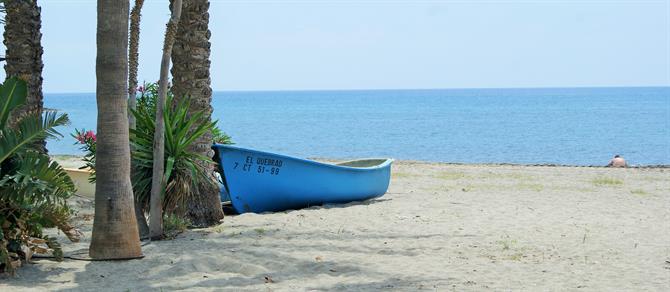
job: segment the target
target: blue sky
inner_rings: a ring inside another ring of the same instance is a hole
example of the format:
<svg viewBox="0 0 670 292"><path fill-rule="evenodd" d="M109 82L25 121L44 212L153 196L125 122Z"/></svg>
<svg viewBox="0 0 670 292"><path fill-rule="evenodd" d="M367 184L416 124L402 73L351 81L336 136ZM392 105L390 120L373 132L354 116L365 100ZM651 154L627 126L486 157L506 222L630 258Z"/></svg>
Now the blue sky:
<svg viewBox="0 0 670 292"><path fill-rule="evenodd" d="M670 0L644 1L353 1L213 1L210 6L212 39L212 87L216 90L291 90L326 89L542 87L602 86L670 86ZM42 0L44 61L44 92L93 92L95 88L95 0ZM141 80L157 80L165 23L169 16L167 1L147 0L143 11L139 76Z"/></svg>

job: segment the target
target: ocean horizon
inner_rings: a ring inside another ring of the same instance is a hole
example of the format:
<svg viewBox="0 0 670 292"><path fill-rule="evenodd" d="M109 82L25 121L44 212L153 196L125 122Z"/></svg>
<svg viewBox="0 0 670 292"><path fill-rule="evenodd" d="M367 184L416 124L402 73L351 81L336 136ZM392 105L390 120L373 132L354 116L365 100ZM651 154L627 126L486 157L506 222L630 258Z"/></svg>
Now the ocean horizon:
<svg viewBox="0 0 670 292"><path fill-rule="evenodd" d="M552 86L522 87L461 87L439 88L355 88L337 89L333 88L315 89L265 89L261 90L247 89L213 90L213 95L220 93L266 93L289 92L354 92L377 91L449 91L472 90L544 90L567 89L654 89L670 89L670 86L656 85L622 86L604 86L594 85L592 86L564 86L560 87ZM71 94L78 95L94 95L95 91L67 92L54 91L52 92L43 92L44 95L67 95Z"/></svg>
<svg viewBox="0 0 670 292"><path fill-rule="evenodd" d="M396 159L459 163L504 163L529 164L605 165L614 154L621 154L632 165L670 165L670 87L575 87L569 88L389 89L258 91L217 91L212 94L213 119L218 120L219 127L232 136L237 146L277 152L300 157L323 157L341 159L368 157L391 157ZM65 137L57 141L48 141L50 154L82 155L70 134L77 128L95 129L97 116L94 93L45 93L43 106L70 114L71 126L58 128Z"/></svg>

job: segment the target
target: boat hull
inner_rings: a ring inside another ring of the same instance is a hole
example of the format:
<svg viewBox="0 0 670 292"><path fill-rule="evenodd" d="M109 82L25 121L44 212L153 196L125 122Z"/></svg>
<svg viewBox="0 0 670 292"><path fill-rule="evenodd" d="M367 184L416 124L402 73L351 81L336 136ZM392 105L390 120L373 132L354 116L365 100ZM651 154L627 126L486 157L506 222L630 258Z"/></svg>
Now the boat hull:
<svg viewBox="0 0 670 292"><path fill-rule="evenodd" d="M91 174L91 170L87 169L69 168L64 168L65 172L66 172L73 182L77 190L77 194L93 198L95 197L95 183L89 182L89 178Z"/></svg>
<svg viewBox="0 0 670 292"><path fill-rule="evenodd" d="M363 160L359 163L353 161L347 164L355 166L372 162L376 165L364 167L355 167L329 164L282 155L231 146L216 144L212 147L217 154L214 159L218 162L224 185L228 192L234 209L239 213L253 212L258 213L295 209L328 203L344 203L369 199L381 196L387 191L390 179L392 159Z"/></svg>

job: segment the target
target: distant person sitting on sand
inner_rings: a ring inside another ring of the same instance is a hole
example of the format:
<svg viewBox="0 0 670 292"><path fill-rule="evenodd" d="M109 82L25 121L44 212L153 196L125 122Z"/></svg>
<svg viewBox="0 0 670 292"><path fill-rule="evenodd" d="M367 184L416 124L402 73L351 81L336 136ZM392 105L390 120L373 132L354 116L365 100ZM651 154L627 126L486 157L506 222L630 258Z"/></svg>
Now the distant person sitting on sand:
<svg viewBox="0 0 670 292"><path fill-rule="evenodd" d="M622 157L619 155L615 155L613 159L612 158L607 166L610 167L627 167L627 164L623 157Z"/></svg>

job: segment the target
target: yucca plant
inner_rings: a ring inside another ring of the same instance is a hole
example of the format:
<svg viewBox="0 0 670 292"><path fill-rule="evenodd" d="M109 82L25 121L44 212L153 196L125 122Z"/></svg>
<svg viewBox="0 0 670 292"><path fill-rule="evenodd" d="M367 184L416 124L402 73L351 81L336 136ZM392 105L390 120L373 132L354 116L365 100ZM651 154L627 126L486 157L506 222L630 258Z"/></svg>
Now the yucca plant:
<svg viewBox="0 0 670 292"><path fill-rule="evenodd" d="M47 138L63 137L54 127L66 125L69 121L66 114L58 114L52 111L40 115L35 113L15 118L11 126L9 122L12 111L26 103L26 82L17 78L9 78L4 84L0 84L0 271L13 273L14 269L20 265L22 260L29 261L33 252L43 253L51 249L56 259L62 259L62 252L58 243L52 238L42 235L42 227L58 227L73 241L78 240L78 232L67 223L71 213L66 201L75 191L74 184L60 165L53 161L45 154L31 146Z"/></svg>
<svg viewBox="0 0 670 292"><path fill-rule="evenodd" d="M194 195L198 184L202 180L209 181L207 171L201 166L212 162L211 158L203 156L194 152L189 149L195 140L206 133L216 128L216 122L201 122L203 113L199 112L188 114L190 105L185 101L175 103L173 95L168 94L164 113L165 131L165 169L166 187L164 191L164 214L170 214L183 215L185 204L188 197ZM155 94L152 94L153 85L145 85L142 95L138 100L137 109L132 112L136 120L136 129L131 130L131 137L133 168L133 184L135 197L144 207L148 206L151 184L151 176L153 160L153 140L155 125Z"/></svg>

